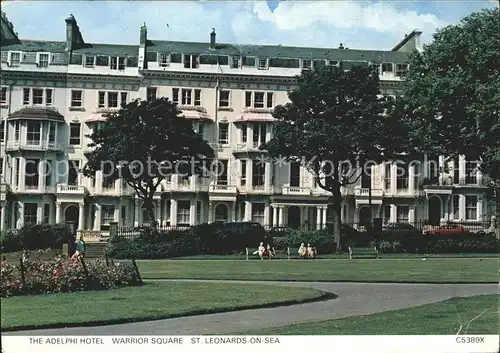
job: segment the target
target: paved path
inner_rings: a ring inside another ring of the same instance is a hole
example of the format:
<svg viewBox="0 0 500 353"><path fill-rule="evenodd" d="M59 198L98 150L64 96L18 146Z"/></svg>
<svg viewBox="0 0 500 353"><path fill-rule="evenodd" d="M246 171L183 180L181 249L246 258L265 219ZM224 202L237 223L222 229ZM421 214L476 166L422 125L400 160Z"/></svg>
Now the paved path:
<svg viewBox="0 0 500 353"><path fill-rule="evenodd" d="M190 335L213 334L228 334L301 322L324 320L375 313L390 310L396 310L431 303L455 297L499 293L499 286L495 284L395 284L367 283L303 282L215 281L217 282L270 284L284 286L293 286L308 287L337 294L338 298L326 301L302 304L290 306L265 309L259 309L185 317L146 322L104 326L15 332L2 334L9 335Z"/></svg>

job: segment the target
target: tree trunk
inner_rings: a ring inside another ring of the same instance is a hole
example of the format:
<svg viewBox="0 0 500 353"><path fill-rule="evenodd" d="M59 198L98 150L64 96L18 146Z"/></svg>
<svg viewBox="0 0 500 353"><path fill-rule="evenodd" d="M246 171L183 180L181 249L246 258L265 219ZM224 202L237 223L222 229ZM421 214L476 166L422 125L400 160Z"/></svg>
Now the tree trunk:
<svg viewBox="0 0 500 353"><path fill-rule="evenodd" d="M150 199L145 199L144 202L143 207L146 208L148 216L150 223L153 228L157 228L157 222L155 213L153 205L153 201Z"/></svg>
<svg viewBox="0 0 500 353"><path fill-rule="evenodd" d="M333 234L336 245L336 250L337 252L341 251L341 239L340 241L341 233L341 208L342 198L339 186L338 190L332 191L332 196L330 199L330 203L332 206L334 214L333 215L334 220L333 221Z"/></svg>
<svg viewBox="0 0 500 353"><path fill-rule="evenodd" d="M495 222L494 227L495 225L495 231L497 239L500 239L500 188L496 187L495 190Z"/></svg>

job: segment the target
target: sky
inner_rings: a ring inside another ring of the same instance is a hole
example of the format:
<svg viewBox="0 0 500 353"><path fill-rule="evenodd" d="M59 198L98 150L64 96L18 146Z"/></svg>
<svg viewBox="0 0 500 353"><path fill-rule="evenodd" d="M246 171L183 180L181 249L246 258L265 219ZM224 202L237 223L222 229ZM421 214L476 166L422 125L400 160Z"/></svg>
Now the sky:
<svg viewBox="0 0 500 353"><path fill-rule="evenodd" d="M415 29L423 30L422 41L429 44L436 29L459 22L461 18L473 12L497 6L497 2L492 0L432 1L345 1L341 0L319 1L290 1L278 0L256 1L218 1L212 0L194 1L49 1L3 0L2 8L21 39L65 41L65 19L72 13L77 21L85 41L92 43L139 44L139 28L146 22L149 39L183 41L208 42L212 28L216 29L218 43L286 45L313 47L338 47L340 43L352 49L389 50L408 33Z"/></svg>

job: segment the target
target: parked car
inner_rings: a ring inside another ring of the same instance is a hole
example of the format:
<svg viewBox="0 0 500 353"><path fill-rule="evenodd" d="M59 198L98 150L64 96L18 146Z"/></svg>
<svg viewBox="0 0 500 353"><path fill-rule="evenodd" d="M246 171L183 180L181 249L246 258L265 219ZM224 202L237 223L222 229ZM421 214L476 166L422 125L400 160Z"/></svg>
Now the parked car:
<svg viewBox="0 0 500 353"><path fill-rule="evenodd" d="M469 232L462 226L460 225L450 224L446 224L448 225L443 225L433 229L427 231L423 234L430 235L451 235Z"/></svg>

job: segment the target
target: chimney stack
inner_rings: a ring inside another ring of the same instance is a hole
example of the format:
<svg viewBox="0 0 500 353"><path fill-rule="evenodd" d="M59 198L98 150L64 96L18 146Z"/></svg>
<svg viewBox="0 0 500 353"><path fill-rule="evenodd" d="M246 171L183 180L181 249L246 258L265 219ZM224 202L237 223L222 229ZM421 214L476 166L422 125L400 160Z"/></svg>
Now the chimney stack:
<svg viewBox="0 0 500 353"><path fill-rule="evenodd" d="M343 44L344 43L340 43L339 49L344 49Z"/></svg>
<svg viewBox="0 0 500 353"><path fill-rule="evenodd" d="M144 23L140 30L140 45L144 45L145 47L147 40L147 30L146 23Z"/></svg>
<svg viewBox="0 0 500 353"><path fill-rule="evenodd" d="M147 55L147 29L145 21L142 27L141 25L140 32L140 43L138 57L138 65L139 69L146 69L148 68Z"/></svg>
<svg viewBox="0 0 500 353"><path fill-rule="evenodd" d="M76 20L71 13L70 16L65 20L66 24L66 51L72 52L71 51L80 47L85 44Z"/></svg>
<svg viewBox="0 0 500 353"><path fill-rule="evenodd" d="M212 28L212 33L210 35L210 44L209 48L211 49L215 49L216 45L216 35L215 28Z"/></svg>

